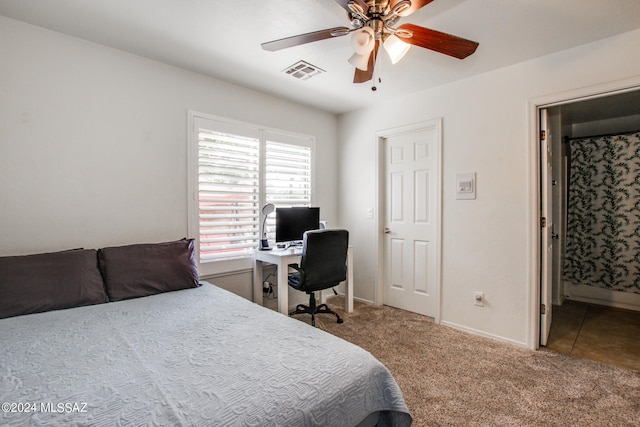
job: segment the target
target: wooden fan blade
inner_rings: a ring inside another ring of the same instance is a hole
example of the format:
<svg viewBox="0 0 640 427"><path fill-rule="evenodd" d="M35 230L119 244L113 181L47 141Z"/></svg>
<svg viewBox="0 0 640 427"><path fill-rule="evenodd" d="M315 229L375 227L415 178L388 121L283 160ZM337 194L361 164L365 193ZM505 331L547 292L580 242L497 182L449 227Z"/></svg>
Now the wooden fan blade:
<svg viewBox="0 0 640 427"><path fill-rule="evenodd" d="M351 30L347 27L338 27L334 28L328 29L298 35L263 43L260 45L264 50L275 51L291 47L308 43L327 39L335 37L339 37L348 34Z"/></svg>
<svg viewBox="0 0 640 427"><path fill-rule="evenodd" d="M411 0L411 5L407 10L400 14L399 15L404 17L410 15L424 6L432 2L434 0ZM402 0L390 0L389 5L390 9L392 9L395 5L401 1Z"/></svg>
<svg viewBox="0 0 640 427"><path fill-rule="evenodd" d="M379 42L380 41L376 40L374 47L370 55L367 70L363 71L357 68L355 70L354 79L353 83L362 83L368 81L372 79L379 46Z"/></svg>
<svg viewBox="0 0 640 427"><path fill-rule="evenodd" d="M413 31L413 37L409 38L400 38L404 42L431 50L454 57L459 59L463 59L475 52L479 44L476 42L430 29L411 24L403 24L398 28Z"/></svg>

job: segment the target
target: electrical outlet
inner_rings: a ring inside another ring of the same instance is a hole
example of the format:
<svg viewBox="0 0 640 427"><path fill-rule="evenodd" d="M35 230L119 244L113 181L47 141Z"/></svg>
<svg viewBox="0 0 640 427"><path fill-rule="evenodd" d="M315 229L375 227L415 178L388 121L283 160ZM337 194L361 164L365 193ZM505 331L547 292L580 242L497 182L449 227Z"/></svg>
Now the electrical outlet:
<svg viewBox="0 0 640 427"><path fill-rule="evenodd" d="M484 293L482 292L474 292L474 305L482 307L484 306Z"/></svg>

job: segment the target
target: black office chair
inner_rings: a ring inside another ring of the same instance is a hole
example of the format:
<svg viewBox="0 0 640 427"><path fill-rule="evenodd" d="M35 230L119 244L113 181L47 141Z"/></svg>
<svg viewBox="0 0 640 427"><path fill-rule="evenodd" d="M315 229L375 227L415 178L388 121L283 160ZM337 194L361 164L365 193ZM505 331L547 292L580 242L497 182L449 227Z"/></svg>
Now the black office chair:
<svg viewBox="0 0 640 427"><path fill-rule="evenodd" d="M296 310L290 313L289 316L300 314L311 314L311 325L315 327L315 314L326 313L335 315L338 323L344 323L338 314L330 309L326 304L316 305L314 292L334 287L346 279L347 270L346 262L349 235L348 230L330 229L308 231L304 233L302 256L299 265L290 265L295 271L288 275L288 284L295 289L310 294L309 306L301 304L297 305Z"/></svg>

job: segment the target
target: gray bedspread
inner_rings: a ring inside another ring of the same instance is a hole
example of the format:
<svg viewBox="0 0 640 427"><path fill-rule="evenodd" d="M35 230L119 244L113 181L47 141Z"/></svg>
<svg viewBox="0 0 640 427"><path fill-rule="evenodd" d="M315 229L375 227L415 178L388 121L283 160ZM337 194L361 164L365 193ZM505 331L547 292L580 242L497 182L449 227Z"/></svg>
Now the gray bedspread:
<svg viewBox="0 0 640 427"><path fill-rule="evenodd" d="M354 426L372 412L382 411L378 425L410 426L411 418L399 388L388 370L367 351L313 327L259 306L210 284L197 288L125 301L17 317L0 320L0 425L179 426Z"/></svg>

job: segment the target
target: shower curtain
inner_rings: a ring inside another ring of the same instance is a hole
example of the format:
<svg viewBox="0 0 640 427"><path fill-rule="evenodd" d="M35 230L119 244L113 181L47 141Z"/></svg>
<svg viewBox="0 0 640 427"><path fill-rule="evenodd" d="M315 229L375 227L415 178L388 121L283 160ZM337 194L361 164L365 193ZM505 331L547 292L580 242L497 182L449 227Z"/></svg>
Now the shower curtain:
<svg viewBox="0 0 640 427"><path fill-rule="evenodd" d="M567 236L564 273L566 279L576 285L584 285L640 294L640 131L630 134L574 139L569 141L570 154L567 222Z"/></svg>

